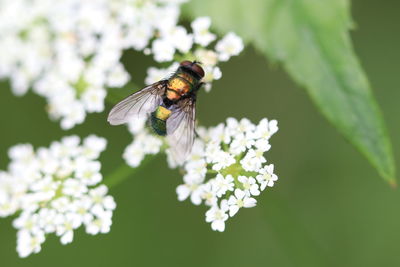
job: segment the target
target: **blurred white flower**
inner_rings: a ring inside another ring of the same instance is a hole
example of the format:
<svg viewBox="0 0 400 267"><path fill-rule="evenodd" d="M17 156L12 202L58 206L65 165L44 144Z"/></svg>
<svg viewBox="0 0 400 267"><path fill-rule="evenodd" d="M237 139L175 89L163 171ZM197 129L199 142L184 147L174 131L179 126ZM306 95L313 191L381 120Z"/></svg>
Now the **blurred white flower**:
<svg viewBox="0 0 400 267"><path fill-rule="evenodd" d="M223 232L225 229L225 221L229 218L228 214L225 214L228 212L229 208L227 201L225 199L221 201L220 207L216 206L212 206L206 213L206 222L210 222L211 224L212 229L216 231Z"/></svg>
<svg viewBox="0 0 400 267"><path fill-rule="evenodd" d="M41 245L45 240L45 236L43 232L40 232L33 234L28 231L19 231L17 235L17 250L19 254L20 257L26 257L30 255L32 253L37 253L41 251Z"/></svg>
<svg viewBox="0 0 400 267"><path fill-rule="evenodd" d="M90 112L100 112L104 110L104 100L106 96L106 92L103 90L99 88L88 88L82 95L82 100L84 104L86 110Z"/></svg>
<svg viewBox="0 0 400 267"><path fill-rule="evenodd" d="M147 76L145 80L145 84L148 85L161 80L166 79L178 68L179 64L180 63L174 62L170 67L166 68L158 68L152 67L148 68L147 72Z"/></svg>
<svg viewBox="0 0 400 267"><path fill-rule="evenodd" d="M174 56L175 51L175 47L173 45L169 40L165 39L158 39L153 42L152 47L152 52L154 55L154 59L159 62L172 61Z"/></svg>
<svg viewBox="0 0 400 267"><path fill-rule="evenodd" d="M225 177L220 174L218 174L212 181L213 190L215 193L217 197L221 197L223 195L228 191L233 191L234 189L234 180L232 176L233 175L228 175Z"/></svg>
<svg viewBox="0 0 400 267"><path fill-rule="evenodd" d="M178 196L178 201L182 201L186 199L190 196L192 203L199 206L202 201L201 197L202 189L200 185L202 184L204 179L202 177L198 179L195 177L188 175L184 175L184 180L185 184L183 184L177 187L176 191Z"/></svg>
<svg viewBox="0 0 400 267"><path fill-rule="evenodd" d="M220 170L230 166L236 162L234 156L227 152L221 150L221 151L218 152L215 157L213 155L213 161L211 161L215 164L212 167L212 169L216 171L220 171Z"/></svg>
<svg viewBox="0 0 400 267"><path fill-rule="evenodd" d="M147 55L151 54L156 62L169 62L172 68L165 69L149 68L145 83L149 84L167 77L169 73L176 70L177 61L183 59L200 61L205 71L205 91L210 91L212 82L221 78L222 73L217 64L221 61L227 61L231 56L238 55L243 48L243 41L233 33L229 33L212 48L206 48L217 39L216 35L210 32L211 21L210 17L200 17L191 22L191 32L178 24L180 5L186 0L133 0L129 1L121 0L110 1L102 0L81 1L75 0L61 0L54 2L47 0L17 0L13 1L0 1L0 78L9 78L15 95L23 95L30 89L47 99L48 106L47 110L51 118L60 121L62 129L69 129L84 121L87 113L100 112L104 111L104 103L107 93L106 88L117 88L125 86L131 77L120 62L124 51L133 48ZM24 19L20 18L19 14L24 14Z"/></svg>
<svg viewBox="0 0 400 267"><path fill-rule="evenodd" d="M216 51L199 48L194 53L196 59L206 66L215 66L218 62L218 54L215 52Z"/></svg>
<svg viewBox="0 0 400 267"><path fill-rule="evenodd" d="M232 32L226 34L225 37L216 44L216 50L219 55L219 59L222 61L228 61L231 56L235 56L239 54L244 48L244 45L242 39L234 33Z"/></svg>
<svg viewBox="0 0 400 267"><path fill-rule="evenodd" d="M257 202L254 198L248 197L244 191L240 189L236 189L233 196L232 194L228 200L229 210L229 216L232 217L239 211L239 209L243 207L248 208L253 207L255 206Z"/></svg>
<svg viewBox="0 0 400 267"><path fill-rule="evenodd" d="M122 87L127 83L130 77L120 62L123 51L128 49L145 50L149 45L151 40L160 32L170 32L174 44L156 39L153 44L155 58L160 61L173 59L175 48L184 53L188 52L192 45L192 37L186 33L185 29L177 25L181 3L185 1L169 0L127 1L123 0L110 1L100 0L85 1L69 0L54 1L44 0L32 1L26 0L17 0L13 1L0 1L0 78L10 78L13 92L17 95L24 95L30 87L37 93L47 99L49 116L56 120L61 120L62 129L70 129L75 125L83 122L87 113L104 111L104 100L106 93L106 87ZM23 19L19 14L24 14Z"/></svg>
<svg viewBox="0 0 400 267"><path fill-rule="evenodd" d="M147 154L156 154L160 151L162 144L163 146L163 141L158 137L149 133L149 132L146 128L141 128L142 131L136 134L134 140L131 144L127 146L124 152L123 157L126 161L129 166L133 167L137 167L141 162Z"/></svg>
<svg viewBox="0 0 400 267"><path fill-rule="evenodd" d="M239 175L238 180L242 185L242 187L247 196L251 196L249 195L257 196L260 194L259 187L259 186L256 182L256 180L252 177L240 176Z"/></svg>
<svg viewBox="0 0 400 267"><path fill-rule="evenodd" d="M108 76L106 83L108 87L116 87L116 88L124 86L128 81L129 81L130 77L126 70L124 68L122 64L117 64L110 72Z"/></svg>
<svg viewBox="0 0 400 267"><path fill-rule="evenodd" d="M208 17L200 17L196 19L191 23L191 24L194 34L194 41L202 46L206 47L207 45L216 39L216 35L209 32L209 29L211 25L211 19Z"/></svg>
<svg viewBox="0 0 400 267"><path fill-rule="evenodd" d="M33 253L38 253L41 249L41 245L46 239L45 235L53 233L59 236L62 244L66 244L72 242L75 229L83 225L89 234L104 233L110 230L112 213L116 206L112 197L107 194L107 187L103 185L97 186L102 179L100 172L101 164L97 159L106 146L106 139L91 135L83 140L83 145L80 144L80 138L76 136L65 137L59 142L53 142L49 148L40 148L35 152L30 144L17 145L9 149L10 163L7 172L0 172L0 218L15 214L19 216L14 220L13 225L18 230L17 249L20 257L25 257Z"/></svg>
<svg viewBox="0 0 400 267"><path fill-rule="evenodd" d="M177 27L173 28L168 32L163 35L167 38L168 38L169 42L171 42L178 51L182 53L187 53L192 48L193 42L193 38L191 34L188 34L185 28L181 26L175 26Z"/></svg>

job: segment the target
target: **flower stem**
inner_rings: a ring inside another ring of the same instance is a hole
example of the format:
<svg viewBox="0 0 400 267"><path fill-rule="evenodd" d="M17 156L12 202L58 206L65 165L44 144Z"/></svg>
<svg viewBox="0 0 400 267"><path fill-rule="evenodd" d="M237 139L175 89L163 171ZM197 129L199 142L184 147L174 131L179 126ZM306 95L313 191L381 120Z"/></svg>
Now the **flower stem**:
<svg viewBox="0 0 400 267"><path fill-rule="evenodd" d="M132 177L136 174L148 164L153 161L157 158L157 155L151 155L146 157L138 167L134 168L131 167L123 163L118 167L111 172L104 181L104 183L107 187L111 188L118 185L122 182L128 178Z"/></svg>

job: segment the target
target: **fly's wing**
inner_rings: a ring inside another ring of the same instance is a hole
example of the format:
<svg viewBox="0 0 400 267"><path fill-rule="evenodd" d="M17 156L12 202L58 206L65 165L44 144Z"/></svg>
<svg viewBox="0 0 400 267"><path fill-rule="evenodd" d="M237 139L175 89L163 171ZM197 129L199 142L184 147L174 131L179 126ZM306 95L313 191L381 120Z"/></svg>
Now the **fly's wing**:
<svg viewBox="0 0 400 267"><path fill-rule="evenodd" d="M195 100L191 98L187 98L180 101L176 104L172 110L171 116L168 118L166 128L167 126L167 139L170 146L171 152L174 158L178 164L182 164L191 152L193 146L195 134Z"/></svg>
<svg viewBox="0 0 400 267"><path fill-rule="evenodd" d="M134 116L145 116L154 111L156 107L162 103L162 96L165 91L167 82L166 80L162 80L146 87L137 92L132 94L121 101L113 107L108 116L108 122L112 125L117 125L122 124L127 122Z"/></svg>

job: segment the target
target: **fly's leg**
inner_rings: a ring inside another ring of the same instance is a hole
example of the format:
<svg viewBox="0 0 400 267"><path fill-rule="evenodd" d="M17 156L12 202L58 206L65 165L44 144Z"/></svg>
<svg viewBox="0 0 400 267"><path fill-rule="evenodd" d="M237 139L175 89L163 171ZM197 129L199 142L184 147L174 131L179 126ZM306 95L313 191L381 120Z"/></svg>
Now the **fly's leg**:
<svg viewBox="0 0 400 267"><path fill-rule="evenodd" d="M198 92L197 91L205 84L204 82L200 82L194 89L194 91Z"/></svg>

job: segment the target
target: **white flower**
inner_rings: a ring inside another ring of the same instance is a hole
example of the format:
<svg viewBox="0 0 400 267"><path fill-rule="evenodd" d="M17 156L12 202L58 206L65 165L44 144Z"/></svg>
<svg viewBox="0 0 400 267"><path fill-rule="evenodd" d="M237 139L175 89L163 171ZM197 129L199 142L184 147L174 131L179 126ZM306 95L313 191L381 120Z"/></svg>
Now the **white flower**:
<svg viewBox="0 0 400 267"><path fill-rule="evenodd" d="M125 46L128 47L132 47L136 50L140 50L145 49L147 45L153 34L153 30L151 26L145 23L142 23L134 26L137 26L135 27L128 28L127 37L124 41Z"/></svg>
<svg viewBox="0 0 400 267"><path fill-rule="evenodd" d="M80 138L76 136L66 137L59 142L53 142L49 148L40 148L35 152L31 145L17 145L9 150L11 161L7 172L0 172L0 216L4 217L20 212L12 225L18 230L17 251L22 258L34 253L39 253L41 245L45 240L45 235L54 233L59 236L62 244L66 244L72 242L75 229L84 224L87 232L94 234L99 232L106 233L110 230L112 213L116 206L112 197L108 195L106 186L102 185L92 188L102 180L100 172L100 163L96 160L106 146L106 139L91 135L80 144Z"/></svg>
<svg viewBox="0 0 400 267"><path fill-rule="evenodd" d="M216 44L216 50L219 54L219 59L222 61L228 61L231 56L235 56L237 55L243 50L244 46L242 39L232 32L226 34L225 37Z"/></svg>
<svg viewBox="0 0 400 267"><path fill-rule="evenodd" d="M214 161L215 163L212 167L213 170L218 171L225 168L230 166L236 162L235 158L230 154L226 152L222 151L220 151Z"/></svg>
<svg viewBox="0 0 400 267"><path fill-rule="evenodd" d="M206 147L205 154L207 163L216 162L220 161L219 160L220 153L224 151L221 150L221 145L217 142L209 142Z"/></svg>
<svg viewBox="0 0 400 267"><path fill-rule="evenodd" d="M175 52L175 48L173 44L169 41L166 39L158 39L153 42L152 47L152 52L154 55L154 59L158 62L160 62L171 61Z"/></svg>
<svg viewBox="0 0 400 267"><path fill-rule="evenodd" d="M81 224L81 221L79 220L79 216L73 213L67 213L64 215L59 214L57 219L55 219L59 221L58 222L56 229L56 234L61 237L60 240L62 244L67 244L72 242L73 238L73 230L78 228Z"/></svg>
<svg viewBox="0 0 400 267"><path fill-rule="evenodd" d="M162 145L162 141L158 138L154 136L148 135L146 135L142 142L143 146L142 145L144 153L149 154L156 154L159 152Z"/></svg>
<svg viewBox="0 0 400 267"><path fill-rule="evenodd" d="M73 179L69 178L71 179L67 179L63 184L62 192L66 195L71 195L69 196L77 197L81 196L87 192L88 190L87 186L80 181Z"/></svg>
<svg viewBox="0 0 400 267"><path fill-rule="evenodd" d="M245 151L250 148L255 144L254 138L250 135L248 134L240 133L236 135L235 135L230 145L230 152L236 155L240 154L240 153Z"/></svg>
<svg viewBox="0 0 400 267"><path fill-rule="evenodd" d="M123 156L129 166L135 167L138 166L147 154L155 154L159 152L163 143L161 139L153 135L149 134L146 129L142 129L142 132L137 133L135 140L131 144L127 146L124 152ZM136 131L141 131L138 129L130 129Z"/></svg>
<svg viewBox="0 0 400 267"><path fill-rule="evenodd" d="M53 209L44 208L40 210L38 214L39 216L39 227L43 229L44 233L52 233L56 231L58 215L58 213Z"/></svg>
<svg viewBox="0 0 400 267"><path fill-rule="evenodd" d="M170 73L173 73L168 69L164 69L160 68L150 67L147 71L147 75L145 79L145 84L149 85L156 82L166 78Z"/></svg>
<svg viewBox="0 0 400 267"><path fill-rule="evenodd" d="M189 175L185 175L184 179L185 183L186 184L179 185L176 190L176 192L178 196L178 201L182 201L186 199L190 196L192 203L196 205L200 205L202 200L201 197L202 192L202 188L200 187L201 183L202 185L203 179L198 179L194 178Z"/></svg>
<svg viewBox="0 0 400 267"><path fill-rule="evenodd" d="M100 216L94 218L87 224L86 228L86 232L89 234L95 235L99 233L109 233L112 222L111 217L112 219L112 212L110 211L103 211L103 213L98 215Z"/></svg>
<svg viewBox="0 0 400 267"><path fill-rule="evenodd" d="M228 191L233 191L234 189L234 185L233 181L234 181L233 177L230 175L228 175L225 177L220 174L218 174L217 177L212 180L213 191L215 192L217 197L221 197L223 195Z"/></svg>
<svg viewBox="0 0 400 267"><path fill-rule="evenodd" d="M0 217L4 217L14 214L18 208L19 202L17 197L19 194L23 194L26 189L24 185L20 185L19 187L13 185L16 183L15 178L9 175L8 173L0 171Z"/></svg>
<svg viewBox="0 0 400 267"><path fill-rule="evenodd" d="M246 171L259 171L259 170L264 162L265 164L266 160L264 156L263 157L264 151L260 150L258 150L250 149L245 156L241 161L241 163Z"/></svg>
<svg viewBox="0 0 400 267"><path fill-rule="evenodd" d="M271 144L270 146L268 139L262 138L260 139L258 139L255 144L256 149L258 152L263 153L267 151L271 148Z"/></svg>
<svg viewBox="0 0 400 267"><path fill-rule="evenodd" d="M253 177L239 176L238 179L238 181L242 183L243 189L247 196L251 195L258 196L260 193L259 189L259 185L257 184L255 179Z"/></svg>
<svg viewBox="0 0 400 267"><path fill-rule="evenodd" d="M129 75L124 68L122 64L117 64L110 72L107 80L106 83L108 87L116 87L118 88L123 86L129 81L130 77Z"/></svg>
<svg viewBox="0 0 400 267"><path fill-rule="evenodd" d="M65 111L63 119L61 121L61 127L66 130L72 128L75 124L79 124L83 122L85 118L85 113L84 106L79 102L75 101L70 103L65 103L65 106L69 106L68 107Z"/></svg>
<svg viewBox="0 0 400 267"><path fill-rule="evenodd" d="M243 207L248 208L250 208L256 206L257 201L253 198L246 196L245 192L239 189L235 189L234 195L231 195L228 201L229 209L229 216L232 217L237 213L239 209Z"/></svg>
<svg viewBox="0 0 400 267"><path fill-rule="evenodd" d="M228 144L231 142L231 136L229 132L226 129L224 125L225 124L220 123L215 127L211 128L207 134L208 136L207 138L211 140L209 141L219 145L219 143L223 143Z"/></svg>
<svg viewBox="0 0 400 267"><path fill-rule="evenodd" d="M144 158L145 154L139 144L133 143L126 147L124 153L123 152L123 157L128 165L132 167L136 167L140 165L141 162Z"/></svg>
<svg viewBox="0 0 400 267"><path fill-rule="evenodd" d="M227 200L223 200L221 203L220 207L216 206L211 207L206 213L206 222L211 222L211 226L213 230L217 231L222 232L225 230L225 222L228 218L229 217L226 213L229 209L228 205Z"/></svg>
<svg viewBox="0 0 400 267"><path fill-rule="evenodd" d="M277 122L278 121L274 120L269 121L265 118L260 121L260 122L257 126L255 133L256 137L258 138L269 139L272 135L278 131Z"/></svg>
<svg viewBox="0 0 400 267"><path fill-rule="evenodd" d="M201 182L205 181L204 180L204 178L207 172L207 170L206 166L207 166L206 162L202 159L200 160L196 160L188 162L185 166L185 169L187 173L185 176L190 176L191 178L189 179L193 180L197 180Z"/></svg>
<svg viewBox="0 0 400 267"><path fill-rule="evenodd" d="M211 19L208 17L200 17L196 19L191 23L191 24L194 34L194 41L199 44L205 47L206 46L217 38L216 37L215 35L209 32L209 28L211 24Z"/></svg>
<svg viewBox="0 0 400 267"><path fill-rule="evenodd" d="M41 244L45 241L45 238L44 233L40 232L34 234L30 233L27 231L19 231L17 237L17 250L20 257L24 258L28 256L32 253L36 253L40 252L41 248Z"/></svg>
<svg viewBox="0 0 400 267"><path fill-rule="evenodd" d="M111 210L111 211L115 209L116 208L116 204L112 196L107 195L108 189L105 185L101 185L96 188L92 189L89 193L89 195L91 199L93 204L92 209L93 214L99 215L97 216L103 215L103 211Z"/></svg>
<svg viewBox="0 0 400 267"><path fill-rule="evenodd" d="M92 112L100 112L104 110L104 101L106 94L105 90L104 90L100 88L88 88L82 95L82 99L84 104L87 111Z"/></svg>
<svg viewBox="0 0 400 267"><path fill-rule="evenodd" d="M98 158L101 152L105 150L107 142L106 139L99 137L95 135L90 135L84 139L83 144L83 150L82 152L85 157L89 159L94 159Z"/></svg>
<svg viewBox="0 0 400 267"><path fill-rule="evenodd" d="M209 206L213 206L217 204L218 199L214 190L215 188L215 186L213 186L213 182L211 179L211 181L201 185L201 197L204 201L205 199L205 204Z"/></svg>
<svg viewBox="0 0 400 267"><path fill-rule="evenodd" d="M191 48L193 43L193 38L191 34L188 34L185 28L181 26L176 26L178 27L173 28L170 32L165 34L164 36L171 42L176 49L183 53L187 53Z"/></svg>
<svg viewBox="0 0 400 267"><path fill-rule="evenodd" d="M195 52L196 59L201 62L204 66L215 66L218 62L218 54L213 51L214 50L201 49L197 49Z"/></svg>
<svg viewBox="0 0 400 267"><path fill-rule="evenodd" d="M211 88L211 82L215 80L219 80L222 76L222 73L219 67L205 66L204 68L205 72L205 76L202 81L206 83L205 88L206 92L209 92Z"/></svg>
<svg viewBox="0 0 400 267"><path fill-rule="evenodd" d="M69 197L63 195L63 196L57 198L53 200L49 203L50 208L52 208L58 212L60 213L64 213L67 212L70 207L71 201Z"/></svg>
<svg viewBox="0 0 400 267"><path fill-rule="evenodd" d="M271 187L275 184L273 183L278 180L277 174L276 176L274 173L274 166L275 165L271 164L263 167L259 172L260 174L256 176L257 181L260 183L260 188L262 192L267 186L269 187Z"/></svg>
<svg viewBox="0 0 400 267"><path fill-rule="evenodd" d="M76 161L76 176L80 181L75 180L77 181L75 182L80 183L88 185L94 185L98 183L102 180L102 176L100 172L101 165L100 162L95 161L93 162L87 161L86 158L78 158Z"/></svg>
<svg viewBox="0 0 400 267"><path fill-rule="evenodd" d="M60 182L54 182L51 176L45 176L41 179L36 181L31 184L30 189L33 192L35 192L35 197L39 200L43 201L47 201L51 199L55 196L56 192L56 191L59 187Z"/></svg>

